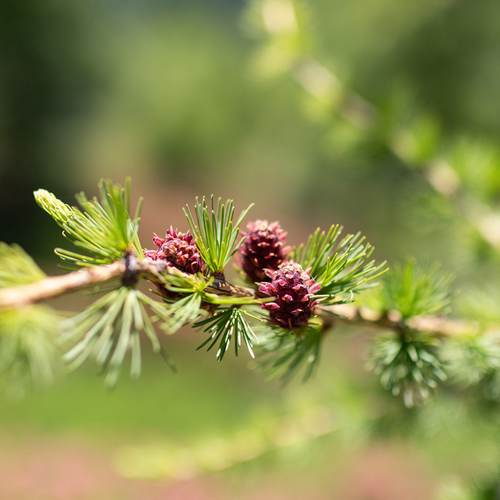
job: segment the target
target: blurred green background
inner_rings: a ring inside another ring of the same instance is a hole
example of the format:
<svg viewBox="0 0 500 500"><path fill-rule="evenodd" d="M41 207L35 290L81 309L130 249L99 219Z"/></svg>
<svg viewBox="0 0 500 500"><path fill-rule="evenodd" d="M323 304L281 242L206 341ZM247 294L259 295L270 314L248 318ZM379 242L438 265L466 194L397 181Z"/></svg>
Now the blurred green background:
<svg viewBox="0 0 500 500"><path fill-rule="evenodd" d="M377 257L394 262L413 255L426 267L436 262L456 276L457 305L487 278L493 290L500 274L497 252L481 239L469 221L479 208L495 209L500 198L500 4L494 0L423 0L417 3L392 0L247 0L149 0L25 1L3 0L0 11L0 240L19 243L49 271L58 272L52 250L61 241L57 229L34 205L31 191L42 186L67 199L82 188L91 194L99 177L133 177L135 194L146 196L141 236L146 247L153 231L160 233L171 224L185 228L180 207L199 193L232 196L240 207L254 201L253 217L281 220L294 244L317 226L338 222L351 231L362 230L377 247ZM148 359L143 377L133 383L123 376L115 392L107 392L92 366L22 400L0 399L0 498L207 498L418 499L494 498L500 460L498 407L479 409L447 392L420 411L405 411L379 389L377 380L365 370L369 331L340 330L329 340L319 372L312 382L282 388L248 367L245 357L219 365L211 355L192 352L198 341L188 330L167 342L180 370L176 375L155 359ZM450 160L461 195L444 196L428 182L425 168ZM62 306L75 309L80 303L73 299Z"/></svg>

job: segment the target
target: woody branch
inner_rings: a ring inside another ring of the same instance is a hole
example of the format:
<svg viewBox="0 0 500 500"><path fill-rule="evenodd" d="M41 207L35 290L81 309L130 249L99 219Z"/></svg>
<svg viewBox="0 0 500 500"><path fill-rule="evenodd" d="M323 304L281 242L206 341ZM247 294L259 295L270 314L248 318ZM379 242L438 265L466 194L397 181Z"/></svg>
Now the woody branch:
<svg viewBox="0 0 500 500"><path fill-rule="evenodd" d="M459 336L477 332L480 328L476 323L437 316L419 316L404 321L396 310L385 313L380 313L370 309L351 304L329 306L317 306L317 313L330 323L336 321L350 325L359 325L372 328L400 331L404 328L440 337ZM108 282L114 279L122 279L125 274L130 271L127 267L126 260L122 259L111 264L90 267L75 271L59 276L48 277L32 284L17 286L0 290L0 310L20 307L48 300L86 288ZM163 268L161 264L147 260L138 260L134 265L134 272L158 286L162 286L161 272ZM220 279L216 284L210 287L210 291L228 297L255 297L255 289L237 286Z"/></svg>

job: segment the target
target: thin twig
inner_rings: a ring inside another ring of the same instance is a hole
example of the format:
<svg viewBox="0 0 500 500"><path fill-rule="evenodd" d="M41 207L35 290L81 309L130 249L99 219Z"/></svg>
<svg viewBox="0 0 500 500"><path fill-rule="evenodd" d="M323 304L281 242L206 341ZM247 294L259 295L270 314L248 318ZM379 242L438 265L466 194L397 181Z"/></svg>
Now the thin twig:
<svg viewBox="0 0 500 500"><path fill-rule="evenodd" d="M110 280L122 277L126 271L126 267L125 260L120 260L111 264L88 267L62 275L49 277L33 283L4 289L0 290L0 309L21 307L27 305L44 301L51 299L85 288L110 281ZM137 261L137 273L147 276L149 280L156 282L159 280L159 272L156 266L152 263L145 261Z"/></svg>
<svg viewBox="0 0 500 500"><path fill-rule="evenodd" d="M48 277L34 283L0 290L0 309L5 308L12 308L19 307L47 300L93 285L106 282L114 278L120 277L125 272L125 263L122 261L118 261L111 264L86 268L58 276Z"/></svg>
<svg viewBox="0 0 500 500"><path fill-rule="evenodd" d="M403 321L399 312L393 311L384 314L351 304L344 304L331 306L319 306L316 311L328 325L338 321L348 324L353 324L398 331L404 328L441 337L469 335L480 332L480 326L476 323L434 316L420 316ZM107 282L111 280L121 278L127 270L125 260L120 260L111 264L86 268L59 276L49 277L34 283L0 290L0 309L21 307L55 298L81 289ZM144 260L136 262L135 267L138 274L162 288L163 282L161 275L162 267L151 261ZM211 287L211 292L230 298L255 297L255 289L237 286L226 282L221 290Z"/></svg>
<svg viewBox="0 0 500 500"><path fill-rule="evenodd" d="M478 323L437 316L417 316L404 321L398 311L391 311L385 314L366 308L357 306L353 304L343 304L341 305L319 307L319 314L329 316L342 322L348 324L353 324L398 331L404 328L414 331L428 334L440 337L461 336L479 333L481 327Z"/></svg>

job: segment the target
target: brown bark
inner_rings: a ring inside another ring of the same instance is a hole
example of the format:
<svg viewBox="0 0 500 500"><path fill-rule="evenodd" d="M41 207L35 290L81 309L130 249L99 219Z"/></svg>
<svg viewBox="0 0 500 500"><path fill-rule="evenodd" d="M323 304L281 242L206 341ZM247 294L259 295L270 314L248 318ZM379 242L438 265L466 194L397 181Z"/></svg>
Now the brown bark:
<svg viewBox="0 0 500 500"><path fill-rule="evenodd" d="M317 311L328 323L338 321L348 324L355 324L397 331L401 331L405 328L437 336L457 336L478 333L479 327L476 323L433 316L422 316L403 321L400 315L395 311L383 314L351 304L330 306L320 306ZM59 276L49 277L34 283L0 290L0 309L20 307L54 298L75 291L122 277L126 270L126 265L124 259L111 264L86 268ZM251 297L256 293L253 289L235 286L225 281L219 287L210 287L211 291L222 295L240 297ZM158 267L153 263L142 261L136 261L136 271L161 287L161 278Z"/></svg>
<svg viewBox="0 0 500 500"><path fill-rule="evenodd" d="M359 307L352 304L339 305L321 308L325 314L329 314L338 320L348 324L358 324L370 327L382 328L389 330L400 331L404 328L440 337L470 335L479 332L479 326L477 323L437 316L418 316L403 321L400 314L396 311L391 311L386 314L382 314L367 308Z"/></svg>
<svg viewBox="0 0 500 500"><path fill-rule="evenodd" d="M67 293L100 283L106 282L114 278L120 277L125 270L125 265L124 261L118 261L111 264L86 268L59 276L48 277L38 282L0 290L0 308L10 308L19 307L43 301L63 295Z"/></svg>

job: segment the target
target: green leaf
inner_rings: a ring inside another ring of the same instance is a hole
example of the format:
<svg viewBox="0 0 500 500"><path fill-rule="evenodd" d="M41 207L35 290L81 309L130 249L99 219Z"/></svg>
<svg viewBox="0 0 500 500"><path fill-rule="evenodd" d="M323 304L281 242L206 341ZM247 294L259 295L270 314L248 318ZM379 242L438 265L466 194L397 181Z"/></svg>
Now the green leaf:
<svg viewBox="0 0 500 500"><path fill-rule="evenodd" d="M321 289L317 296L323 302L328 304L350 302L354 301L354 295L374 285L376 280L386 271L386 262L378 264L371 258L374 249L360 233L347 235L341 240L342 227L333 224L328 231L323 231L318 228L308 239L305 244L300 245L291 253L291 258L300 264L303 268L308 270L312 278L321 285Z"/></svg>
<svg viewBox="0 0 500 500"><path fill-rule="evenodd" d="M22 248L16 245L9 245L0 241L0 288L6 288L35 282L45 278L45 275L28 254L26 254Z"/></svg>
<svg viewBox="0 0 500 500"><path fill-rule="evenodd" d="M72 369L79 367L87 358L93 357L106 373L106 384L112 386L117 382L121 366L128 352L131 354L131 376L136 377L140 374L141 364L141 351L139 335L143 332L148 337L152 345L154 352L161 352L162 348L154 329L153 322L148 313L145 306L149 307L153 312L156 318L166 322L169 318L166 306L151 299L141 292L124 286L103 296L81 313L63 323L63 343L73 345L63 357Z"/></svg>
<svg viewBox="0 0 500 500"><path fill-rule="evenodd" d="M238 356L243 341L252 359L254 356L253 349L253 345L255 341L255 335L245 316L245 312L240 307L231 307L218 310L214 315L193 325L196 328L203 328L203 332L210 336L196 349L198 350L206 347L209 352L218 342L218 349L216 355L217 361L222 361L232 342L234 342L235 355Z"/></svg>
<svg viewBox="0 0 500 500"><path fill-rule="evenodd" d="M42 189L35 191L34 196L38 205L48 213L63 230L63 236L86 253L82 253L61 249L56 249L56 254L66 261L78 266L85 266L111 263L121 258L127 249L133 248L138 255L142 257L143 253L138 237L139 217L141 200L139 200L135 216L130 217L130 181L127 180L125 188L108 180L101 180L99 184L100 199L94 198L89 200L82 192L76 197L81 209L66 204L59 200L51 193Z"/></svg>
<svg viewBox="0 0 500 500"><path fill-rule="evenodd" d="M240 231L239 227L243 219L253 205L244 210L234 223L234 215L235 209L233 200L228 200L224 202L219 198L215 203L213 195L209 205L204 197L200 202L197 197L193 213L188 205L183 210L188 221L191 231L195 238L198 249L203 260L212 273L219 273L223 271L226 265L241 244Z"/></svg>

